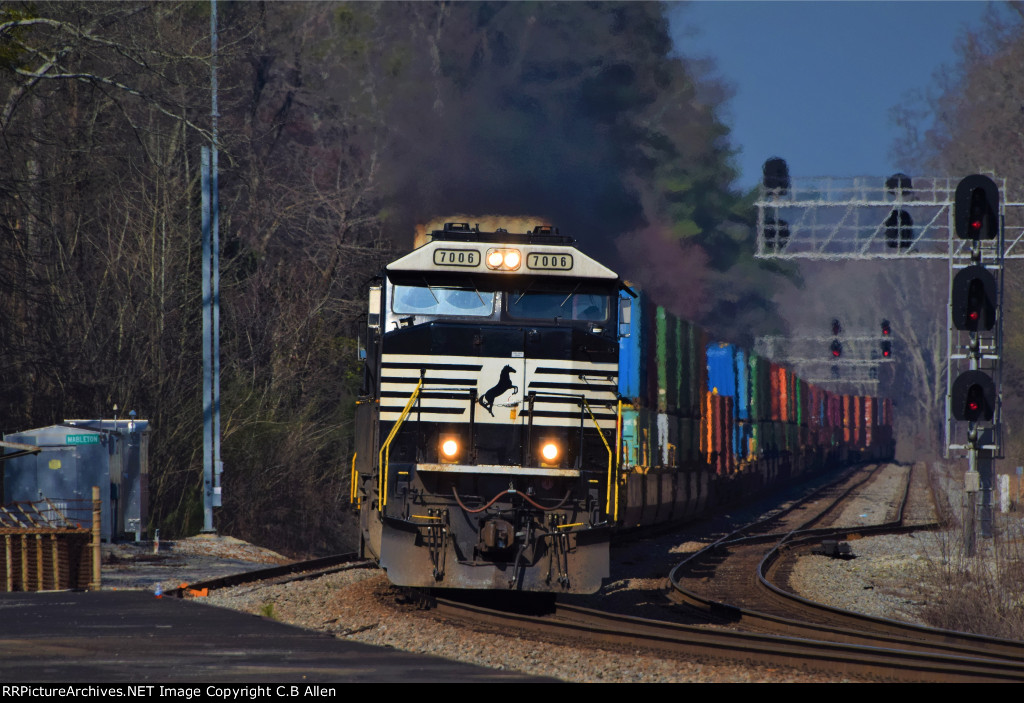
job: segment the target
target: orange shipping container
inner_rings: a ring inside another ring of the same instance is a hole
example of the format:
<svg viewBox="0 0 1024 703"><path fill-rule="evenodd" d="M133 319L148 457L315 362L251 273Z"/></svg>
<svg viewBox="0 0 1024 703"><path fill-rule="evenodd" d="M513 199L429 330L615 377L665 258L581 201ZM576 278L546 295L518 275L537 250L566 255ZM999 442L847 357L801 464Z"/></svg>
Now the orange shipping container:
<svg viewBox="0 0 1024 703"><path fill-rule="evenodd" d="M867 398L865 405L865 438L867 446L872 446L874 440L875 410L875 403L877 402L875 398Z"/></svg>
<svg viewBox="0 0 1024 703"><path fill-rule="evenodd" d="M850 395L842 395L843 441L849 444L854 441L853 422L853 418L855 414L853 399Z"/></svg>

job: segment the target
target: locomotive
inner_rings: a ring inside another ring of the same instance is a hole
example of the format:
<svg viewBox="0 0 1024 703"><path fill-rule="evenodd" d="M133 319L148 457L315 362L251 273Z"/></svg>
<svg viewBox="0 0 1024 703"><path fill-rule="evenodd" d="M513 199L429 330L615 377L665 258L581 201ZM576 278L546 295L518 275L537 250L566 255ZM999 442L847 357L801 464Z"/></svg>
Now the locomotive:
<svg viewBox="0 0 1024 703"><path fill-rule="evenodd" d="M544 223L520 234L450 221L431 233L430 241L386 266L370 284L363 389L356 408L356 450L352 463L352 498L360 513L360 553L376 561L399 586L567 593L595 593L609 573L609 543L616 529L690 518L718 504L827 463L880 458L892 452L891 405L878 399L831 395L802 382L787 370L731 345L709 343L703 331L665 311L610 270L575 247L573 239Z"/></svg>

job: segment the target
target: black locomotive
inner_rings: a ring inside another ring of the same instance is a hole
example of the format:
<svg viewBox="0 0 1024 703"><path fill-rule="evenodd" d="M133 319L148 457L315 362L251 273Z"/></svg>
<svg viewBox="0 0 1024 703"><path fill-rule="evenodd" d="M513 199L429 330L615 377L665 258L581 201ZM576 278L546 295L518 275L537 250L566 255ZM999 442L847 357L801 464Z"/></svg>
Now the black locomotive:
<svg viewBox="0 0 1024 703"><path fill-rule="evenodd" d="M772 387L765 381L760 414L750 393L729 403L719 388L708 388L706 339L696 327L670 317L547 224L526 233L482 232L464 223L447 223L424 245L388 265L370 287L364 393L357 407L352 499L360 508L361 552L377 560L392 582L401 586L590 593L608 576L610 539L613 529L689 517L741 489L752 490L831 460L874 457L892 452L886 403L858 398L844 416L842 402L763 362L765 377L790 384L787 414L765 400ZM637 345L663 328L667 318L675 341L646 356ZM758 383L753 354L742 360L744 384ZM854 430L856 413L871 422L868 434ZM808 431L791 433L784 427L803 422Z"/></svg>

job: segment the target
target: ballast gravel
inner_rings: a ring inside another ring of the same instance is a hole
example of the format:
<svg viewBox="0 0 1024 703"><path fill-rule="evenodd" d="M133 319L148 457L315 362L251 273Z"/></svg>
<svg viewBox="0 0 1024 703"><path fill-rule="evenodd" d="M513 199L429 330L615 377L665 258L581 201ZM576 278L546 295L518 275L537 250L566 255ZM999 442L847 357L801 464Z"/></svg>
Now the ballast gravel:
<svg viewBox="0 0 1024 703"><path fill-rule="evenodd" d="M652 683L671 682L792 682L813 683L857 680L824 672L741 664L719 660L693 661L649 651L615 651L568 642L526 640L504 633L471 631L463 625L443 622L412 604L399 602L383 573L376 568L354 568L314 579L273 585L246 585L214 591L201 601L213 607L226 607L362 643L437 656L483 666L576 682ZM850 541L855 558L846 561L811 555L800 558L790 575L790 587L806 597L834 606L918 623L923 599L915 587L929 560L941 553L943 536L935 533L919 532L895 536L867 537ZM630 604L632 614L657 618L667 605L662 592L667 567L705 544L708 538L695 526L686 533L657 540L651 554L612 557L630 573L615 574L597 597L607 603ZM893 466L873 482L863 501L852 503L836 522L847 526L865 525L891 518L904 467ZM208 543L194 545L182 543L181 550L213 555L216 549ZM272 552L263 557L256 553L242 557L270 562L279 560ZM923 523L935 519L929 510L910 519ZM232 558L240 556L239 544L230 542ZM598 608L600 599L587 604Z"/></svg>
<svg viewBox="0 0 1024 703"><path fill-rule="evenodd" d="M441 622L413 605L398 605L384 574L376 569L351 569L314 580L267 586L244 586L216 591L205 600L211 605L228 607L368 644L433 655L494 668L557 678L570 682L660 683L665 682L838 682L852 679L823 672L738 664L719 660L693 661L645 651L625 652L586 647L579 644L526 640L495 632L474 632L463 626ZM805 596L834 605L888 617L900 617L915 621L913 597L906 589L922 538L918 535L858 539L853 547L858 558L846 562L822 557L802 557L791 578L794 587ZM692 533L684 539L667 537L656 542L664 547L664 554L629 558L630 568L650 571L640 577L614 579L597 595L610 603L634 603L633 614L655 618L667 604L662 593L667 566L705 543ZM870 524L885 519L906 468L897 467L874 480L866 500L852 504L837 521L847 525ZM588 604L600 607L597 600Z"/></svg>
<svg viewBox="0 0 1024 703"><path fill-rule="evenodd" d="M258 588L239 587L219 590L205 599L208 603L273 618L302 627L328 632L338 637L368 644L433 655L497 669L558 678L570 682L658 683L679 682L824 682L844 680L825 674L711 662L686 661L641 651L631 654L557 643L529 641L501 634L473 632L462 626L435 621L427 612L416 610L414 606L396 607L388 605L391 589L382 573L375 569L358 569L331 574L318 579Z"/></svg>

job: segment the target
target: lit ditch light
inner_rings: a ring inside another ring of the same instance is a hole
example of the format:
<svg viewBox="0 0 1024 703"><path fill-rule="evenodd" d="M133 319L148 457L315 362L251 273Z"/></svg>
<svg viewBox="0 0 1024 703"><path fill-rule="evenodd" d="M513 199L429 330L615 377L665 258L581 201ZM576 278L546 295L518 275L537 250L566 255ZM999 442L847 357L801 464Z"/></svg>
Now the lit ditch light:
<svg viewBox="0 0 1024 703"><path fill-rule="evenodd" d="M459 443L456 439L449 437L442 440L440 447L441 458L443 462L451 463L456 461L459 457L460 449Z"/></svg>
<svg viewBox="0 0 1024 703"><path fill-rule="evenodd" d="M541 457L541 465L547 467L552 467L558 464L560 456L560 449L557 443L548 441L544 443L541 447L540 453Z"/></svg>
<svg viewBox="0 0 1024 703"><path fill-rule="evenodd" d="M493 270L513 271L519 269L522 261L521 251L514 249L508 249L501 248L488 250L485 261L488 267Z"/></svg>

